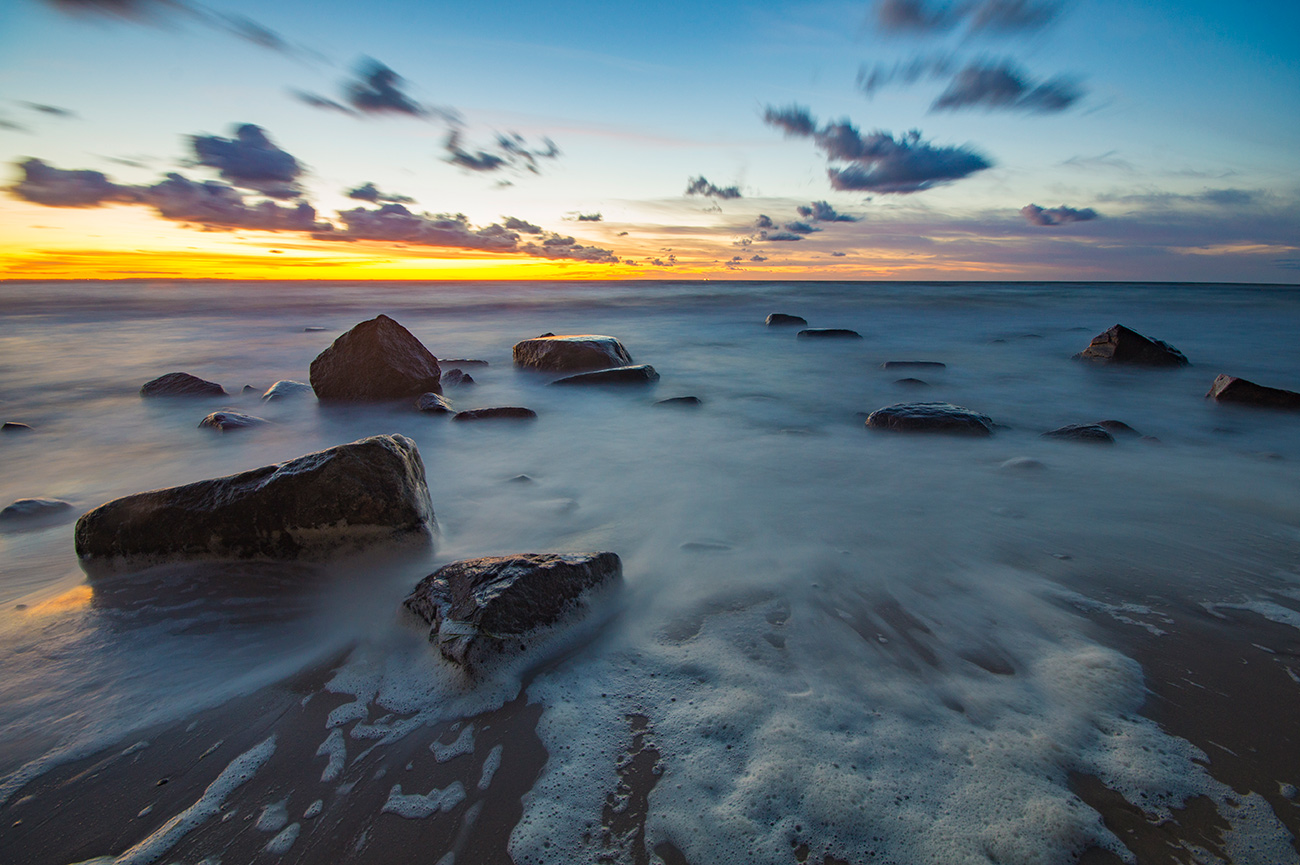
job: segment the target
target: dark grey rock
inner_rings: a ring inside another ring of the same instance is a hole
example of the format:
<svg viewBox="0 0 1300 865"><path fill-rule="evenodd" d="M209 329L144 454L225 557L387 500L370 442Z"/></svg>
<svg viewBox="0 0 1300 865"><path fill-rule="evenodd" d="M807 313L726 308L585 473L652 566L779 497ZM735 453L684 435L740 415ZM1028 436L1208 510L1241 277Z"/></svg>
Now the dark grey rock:
<svg viewBox="0 0 1300 865"><path fill-rule="evenodd" d="M892 405L873 412L866 419L866 427L873 429L904 432L942 433L982 437L991 435L993 423L990 418L966 408L946 403L932 402L928 403L908 403Z"/></svg>
<svg viewBox="0 0 1300 865"><path fill-rule="evenodd" d="M317 332L322 332L326 331L326 328L322 326L304 326L304 332L312 333Z"/></svg>
<svg viewBox="0 0 1300 865"><path fill-rule="evenodd" d="M306 383L294 380L278 380L263 393L261 399L268 401L272 401L304 397L314 393L312 386Z"/></svg>
<svg viewBox="0 0 1300 865"><path fill-rule="evenodd" d="M807 326L807 320L800 316L781 313L773 313L768 315L765 321L766 326L770 327L777 326Z"/></svg>
<svg viewBox="0 0 1300 865"><path fill-rule="evenodd" d="M440 367L433 354L399 323L384 314L360 323L338 338L324 351L313 360L310 366L310 384L320 400L373 401L413 398L427 392L440 393Z"/></svg>
<svg viewBox="0 0 1300 865"><path fill-rule="evenodd" d="M447 661L469 668L492 654L521 648L521 639L544 626L551 625L582 603L582 595L592 588L621 578L621 560L612 551L577 555L529 554L464 560L445 565L422 580L404 602L404 606L430 625L429 638Z"/></svg>
<svg viewBox="0 0 1300 865"><path fill-rule="evenodd" d="M507 407L493 407L462 411L455 414L452 420L459 421L473 421L499 419L528 420L537 418L536 411L523 407L505 406Z"/></svg>
<svg viewBox="0 0 1300 865"><path fill-rule="evenodd" d="M466 386L475 384L475 380L468 374L457 368L444 371L442 378L442 384L445 386Z"/></svg>
<svg viewBox="0 0 1300 865"><path fill-rule="evenodd" d="M208 415L199 422L199 428L207 428L216 429L223 432L249 428L269 424L270 422L262 418L238 412L223 410Z"/></svg>
<svg viewBox="0 0 1300 865"><path fill-rule="evenodd" d="M228 395L222 386L183 372L173 372L159 377L144 384L139 391L142 397L211 397Z"/></svg>
<svg viewBox="0 0 1300 865"><path fill-rule="evenodd" d="M25 433L33 431L32 427L25 423L20 422L6 421L0 429L4 433Z"/></svg>
<svg viewBox="0 0 1300 865"><path fill-rule="evenodd" d="M485 368L490 365L488 361L476 359L440 359L439 362L442 366L463 368L470 367L478 367Z"/></svg>
<svg viewBox="0 0 1300 865"><path fill-rule="evenodd" d="M919 369L930 369L941 370L946 368L946 364L941 362L927 361L887 361L881 364L881 368L885 370L914 368Z"/></svg>
<svg viewBox="0 0 1300 865"><path fill-rule="evenodd" d="M1073 358L1105 363L1151 366L1186 366L1190 362L1178 349L1163 341L1148 338L1120 324L1116 325L1093 338L1088 347Z"/></svg>
<svg viewBox="0 0 1300 865"><path fill-rule="evenodd" d="M262 393L262 390L247 384L243 386L240 392L241 396L258 395Z"/></svg>
<svg viewBox="0 0 1300 865"><path fill-rule="evenodd" d="M416 401L416 408L420 411L440 414L451 413L455 411L450 401L440 394L432 393L422 394Z"/></svg>
<svg viewBox="0 0 1300 865"><path fill-rule="evenodd" d="M1112 419L1107 419L1096 422L1096 425L1102 427L1115 436L1141 437L1140 433L1129 425L1121 421Z"/></svg>
<svg viewBox="0 0 1300 865"><path fill-rule="evenodd" d="M659 400L654 404L658 406L684 408L695 408L702 405L702 400L695 396L683 396Z"/></svg>
<svg viewBox="0 0 1300 865"><path fill-rule="evenodd" d="M533 478L525 474L520 474L508 479L508 482L519 484L531 484L535 482Z"/></svg>
<svg viewBox="0 0 1300 865"><path fill-rule="evenodd" d="M52 518L65 515L71 511L73 507L71 503L62 500L43 498L24 498L15 501L0 511L0 521L11 523L42 521Z"/></svg>
<svg viewBox="0 0 1300 865"><path fill-rule="evenodd" d="M862 339L861 334L851 329L833 328L814 328L801 330L797 333L797 337L803 339Z"/></svg>
<svg viewBox="0 0 1300 865"><path fill-rule="evenodd" d="M1281 409L1300 410L1300 393L1256 384L1247 380L1224 374L1220 374L1214 381L1206 397L1221 402Z"/></svg>
<svg viewBox="0 0 1300 865"><path fill-rule="evenodd" d="M163 562L202 559L317 560L346 548L356 548L405 539L428 539L434 517L422 462L414 441L399 435L375 436L234 475L126 496L109 502L83 515L75 527L75 549L88 574Z"/></svg>
<svg viewBox="0 0 1300 865"><path fill-rule="evenodd" d="M652 366L645 364L624 366L573 375L556 380L551 384L558 385L643 385L658 381L659 375Z"/></svg>
<svg viewBox="0 0 1300 865"><path fill-rule="evenodd" d="M921 388L930 386L928 382L914 377L909 377L895 380L894 384L912 388Z"/></svg>
<svg viewBox="0 0 1300 865"><path fill-rule="evenodd" d="M631 365L634 361L623 345L614 337L588 334L574 335L560 335L548 334L516 343L513 348L513 358L516 365L545 371L564 372L579 372Z"/></svg>
<svg viewBox="0 0 1300 865"><path fill-rule="evenodd" d="M1103 426L1096 424L1071 424L1041 434L1042 437L1088 443L1113 445L1115 440L1111 433Z"/></svg>

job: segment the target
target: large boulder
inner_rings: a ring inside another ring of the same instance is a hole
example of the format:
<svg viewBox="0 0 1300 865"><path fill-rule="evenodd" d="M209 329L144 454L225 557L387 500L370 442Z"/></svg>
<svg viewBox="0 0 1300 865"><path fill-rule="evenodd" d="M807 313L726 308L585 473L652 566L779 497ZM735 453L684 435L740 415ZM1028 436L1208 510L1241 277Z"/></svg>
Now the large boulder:
<svg viewBox="0 0 1300 865"><path fill-rule="evenodd" d="M426 392L440 393L440 367L434 355L415 337L399 323L385 315L360 323L338 338L311 362L309 382L320 400L375 401L414 398Z"/></svg>
<svg viewBox="0 0 1300 865"><path fill-rule="evenodd" d="M1220 374L1214 381L1206 397L1221 402L1294 410L1300 410L1300 393L1283 389L1259 385L1241 378Z"/></svg>
<svg viewBox="0 0 1300 865"><path fill-rule="evenodd" d="M656 370L648 364L624 366L566 376L551 383L557 385L643 385L658 381L660 377Z"/></svg>
<svg viewBox="0 0 1300 865"><path fill-rule="evenodd" d="M594 586L621 578L621 559L611 551L576 555L529 554L471 559L447 564L422 580L403 604L430 625L429 637L448 661L468 667L485 654L517 647L521 638L538 628L554 623L579 604L582 594Z"/></svg>
<svg viewBox="0 0 1300 865"><path fill-rule="evenodd" d="M154 379L144 384L140 389L140 395L144 397L212 397L229 395L221 385L183 372L173 372Z"/></svg>
<svg viewBox="0 0 1300 865"><path fill-rule="evenodd" d="M355 548L412 536L427 536L434 518L422 461L414 442L400 435L381 435L229 476L131 495L108 502L83 515L75 527L75 550L88 573L157 562L198 559L228 559L317 560L343 548Z"/></svg>
<svg viewBox="0 0 1300 865"><path fill-rule="evenodd" d="M888 406L871 413L866 420L866 427L873 429L901 432L943 433L981 437L989 436L992 432L992 422L990 418L966 408L939 402L904 403Z"/></svg>
<svg viewBox="0 0 1300 865"><path fill-rule="evenodd" d="M1093 338L1088 347L1073 357L1077 359L1106 363L1154 366L1187 366L1189 362L1182 352L1166 342L1148 338L1120 324L1116 325Z"/></svg>
<svg viewBox="0 0 1300 865"><path fill-rule="evenodd" d="M546 335L524 340L513 346L513 357L515 365L544 371L563 372L581 372L630 365L634 362L625 347L614 337L589 334L572 335Z"/></svg>

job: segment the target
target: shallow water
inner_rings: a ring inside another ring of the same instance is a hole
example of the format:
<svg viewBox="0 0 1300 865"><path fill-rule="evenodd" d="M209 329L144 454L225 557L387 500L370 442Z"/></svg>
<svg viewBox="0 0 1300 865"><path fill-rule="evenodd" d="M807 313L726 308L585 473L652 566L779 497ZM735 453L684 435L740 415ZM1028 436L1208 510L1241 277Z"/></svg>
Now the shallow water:
<svg viewBox="0 0 1300 865"><path fill-rule="evenodd" d="M1233 828L1223 847L1235 861L1282 862L1295 855L1276 789L1229 790L1202 749L1142 716L1145 671L1097 626L1098 616L1159 639L1176 628L1167 611L1252 610L1285 625L1300 622L1300 424L1293 414L1218 406L1202 398L1218 372L1300 390L1300 290L1241 286L559 283L413 286L106 284L0 286L0 389L5 417L35 429L4 436L0 503L34 495L70 500L78 513L121 494L235 472L381 432L409 435L422 452L440 532L432 553L360 557L324 570L170 568L115 586L87 587L72 550L72 521L0 533L0 770L5 798L52 765L129 738L132 730L189 715L349 651L329 689L358 696L356 713L334 719L355 740L362 724L391 712L417 724L468 716L512 699L526 676L529 698L545 706L537 732L551 756L509 841L516 862L577 861L632 852L592 846L631 739L628 717L643 718L661 761L645 815L645 845L675 847L690 861L789 861L797 845L855 862L1064 862L1095 846L1127 857L1123 844L1070 788L1071 772L1097 777L1154 816L1205 795ZM620 554L626 585L598 599L585 622L469 686L442 666L398 603L438 563L477 555L601 549ZM456 408L523 404L540 415L532 424L459 424L395 407L322 408L312 399L264 403L238 390L306 376L310 360L349 326L386 312L442 357L483 358L473 386L446 389ZM549 377L511 368L511 344L544 331L614 334L662 379L646 390L548 388ZM863 428L864 412L912 400L943 400L982 411L1000 426L988 440L879 435ZM1117 322L1181 348L1194 365L1174 370L1107 369L1070 360L1091 337ZM211 403L138 398L140 383L176 369L220 382L234 395ZM1118 418L1148 437L1100 447L1039 438L1057 425ZM805 342L762 321L772 311L803 315L812 326L855 328L863 340ZM274 425L221 435L196 423L221 406L260 415ZM942 360L945 370L882 371L885 360ZM697 395L699 409L657 407L656 399ZM1001 468L1015 456L1040 460L1041 472ZM930 382L920 393L894 383L909 374ZM536 666L579 642L580 650L539 670ZM223 590L196 591L218 572Z"/></svg>

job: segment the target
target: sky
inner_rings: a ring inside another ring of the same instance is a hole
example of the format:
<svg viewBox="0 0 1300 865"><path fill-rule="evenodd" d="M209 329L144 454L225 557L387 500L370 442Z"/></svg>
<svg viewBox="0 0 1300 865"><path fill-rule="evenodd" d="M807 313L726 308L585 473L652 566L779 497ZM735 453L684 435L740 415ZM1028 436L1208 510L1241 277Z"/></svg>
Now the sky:
<svg viewBox="0 0 1300 865"><path fill-rule="evenodd" d="M393 0L378 4L322 0L4 0L0 13L0 279L172 278L293 279L831 279L1184 281L1300 284L1300 7L1291 2L1014 0L638 3Z"/></svg>

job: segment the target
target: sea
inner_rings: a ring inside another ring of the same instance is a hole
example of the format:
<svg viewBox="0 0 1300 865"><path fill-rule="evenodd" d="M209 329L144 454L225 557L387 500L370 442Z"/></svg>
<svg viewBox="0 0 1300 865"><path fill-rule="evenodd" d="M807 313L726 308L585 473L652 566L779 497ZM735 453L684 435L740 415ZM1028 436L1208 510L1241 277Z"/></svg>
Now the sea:
<svg viewBox="0 0 1300 865"><path fill-rule="evenodd" d="M38 496L72 504L54 518L0 522L0 862L422 862L851 863L1300 862L1300 413L1218 404L1205 395L1219 373L1300 391L1300 287L1115 283L717 282L256 283L133 281L0 284L0 420L31 426L0 435L0 506ZM424 461L437 527L429 547L364 552L329 563L192 563L88 579L73 550L75 517L121 495L235 473L381 433L409 436ZM470 675L444 661L401 600L441 564L482 555L615 551L624 578L518 652ZM308 381L308 364L344 331L381 313L399 321L440 359L474 359L472 383L444 389L456 409L528 406L536 421L459 423L403 403L330 406L305 398L263 401L276 380ZM545 332L613 335L661 377L646 387L551 387L552 375L513 367L512 345ZM890 433L866 427L868 413L901 402L947 402L986 414L995 425L989 438ZM1176 346L1191 362L1183 368L1118 367L1072 359L1115 323ZM208 400L142 399L142 383L177 370L223 384L230 396ZM1103 445L1043 437L1050 429L1117 419L1135 431ZM861 339L808 339L764 321L773 312L859 332ZM198 424L218 408L254 414L270 424L223 433ZM939 361L944 367L884 368L887 361Z"/></svg>

